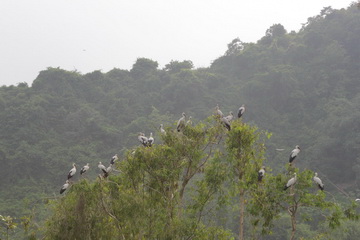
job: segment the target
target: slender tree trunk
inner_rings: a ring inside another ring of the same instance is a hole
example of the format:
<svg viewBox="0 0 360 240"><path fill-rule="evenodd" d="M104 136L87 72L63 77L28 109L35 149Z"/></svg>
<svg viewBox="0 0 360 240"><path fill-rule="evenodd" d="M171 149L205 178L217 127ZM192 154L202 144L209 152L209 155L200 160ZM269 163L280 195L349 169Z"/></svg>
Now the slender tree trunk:
<svg viewBox="0 0 360 240"><path fill-rule="evenodd" d="M294 240L295 239L296 225L296 219L295 214L292 214L291 217L292 229L291 236L290 240Z"/></svg>
<svg viewBox="0 0 360 240"><path fill-rule="evenodd" d="M239 196L240 198L240 212L239 229L239 240L244 240L244 221L245 203L245 193L244 189L241 189L240 192Z"/></svg>

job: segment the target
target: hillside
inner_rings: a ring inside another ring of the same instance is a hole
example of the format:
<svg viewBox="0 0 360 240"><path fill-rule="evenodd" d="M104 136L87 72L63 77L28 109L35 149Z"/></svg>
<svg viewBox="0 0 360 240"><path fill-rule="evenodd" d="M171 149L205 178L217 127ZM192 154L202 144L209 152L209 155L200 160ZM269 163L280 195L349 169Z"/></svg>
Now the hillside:
<svg viewBox="0 0 360 240"><path fill-rule="evenodd" d="M291 150L297 145L301 145L301 153L298 159L298 167L319 172L334 184L353 196L359 193L360 175L359 135L360 129L360 12L355 5L347 9L335 10L326 7L318 16L311 17L299 32L289 32L280 24L272 25L257 43L246 43L236 39L228 45L228 51L221 57L215 60L209 68L194 69L191 60L169 62L164 69L159 69L156 60L139 58L130 71L115 68L107 73L96 71L86 74L67 71L57 68L42 70L31 86L24 83L14 86L4 86L0 88L0 153L1 173L0 190L0 214L18 216L29 213L33 207L43 204L39 199L55 196L73 162L81 166L87 163L95 167L99 161L107 162L117 152L120 156L126 150L138 144L137 133L141 132L158 134L159 124L173 126L183 111L196 122L210 116L218 103L224 113L235 112L244 103L247 109L243 121L273 133L272 138L266 142L266 163L276 172L281 172ZM328 190L338 194L338 189L329 184ZM277 153L278 148L286 150ZM95 177L96 173L92 172L90 176Z"/></svg>

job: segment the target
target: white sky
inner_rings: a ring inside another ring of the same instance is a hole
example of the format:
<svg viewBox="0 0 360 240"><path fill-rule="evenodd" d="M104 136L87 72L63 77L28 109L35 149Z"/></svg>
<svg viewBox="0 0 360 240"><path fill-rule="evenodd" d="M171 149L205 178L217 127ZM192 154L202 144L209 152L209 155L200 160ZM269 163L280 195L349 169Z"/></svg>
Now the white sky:
<svg viewBox="0 0 360 240"><path fill-rule="evenodd" d="M191 60L196 67L208 67L212 61L224 54L227 48L227 44L237 37L246 42L255 42L265 35L265 31L274 24L281 23L289 33L293 30L298 31L308 18L319 14L323 7L330 6L334 9L347 8L353 0L303 0L299 1L289 0L208 0L0 0L0 86L28 82L30 85L40 72L48 67L58 67L68 70L75 70L84 73L100 70L105 73L114 68L130 69L138 57L145 57L158 62L161 69L172 60Z"/></svg>

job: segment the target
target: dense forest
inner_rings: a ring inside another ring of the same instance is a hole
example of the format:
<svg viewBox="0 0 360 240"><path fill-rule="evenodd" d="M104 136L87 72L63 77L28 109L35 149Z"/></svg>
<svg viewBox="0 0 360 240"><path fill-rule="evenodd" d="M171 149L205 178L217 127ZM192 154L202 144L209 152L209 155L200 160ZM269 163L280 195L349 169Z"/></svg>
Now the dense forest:
<svg viewBox="0 0 360 240"><path fill-rule="evenodd" d="M231 41L224 55L213 61L210 67L195 69L191 60L171 61L161 70L155 60L139 57L130 70L113 69L106 73L95 71L87 74L50 67L41 71L30 87L27 83L0 87L0 175L0 203L1 237L21 239L162 239L239 239L242 232L246 239L359 239L360 232L358 228L359 210L354 200L360 196L360 9L354 4L345 9L335 10L327 6L316 16L310 17L299 32L289 32L280 24L271 25L263 37L255 43L246 43L237 38ZM235 116L229 132L214 114L217 104L226 116L231 111L235 114L243 103L247 110L240 119ZM100 161L107 165L114 154L118 154L119 158L111 175L104 180L97 176L102 173L97 166ZM78 171L71 181L71 186L61 196L59 192L73 163L77 164ZM143 147L138 140L138 132L154 133L155 142L152 147ZM177 122L183 112L193 121L179 132L175 131ZM302 148L293 167L288 164L289 154L297 144ZM325 185L325 191L317 190L310 179L316 171ZM296 173L298 177L298 184L286 192L281 188ZM266 166L266 173L262 184L257 182L258 171L262 165ZM304 208L299 216L278 206L301 208L300 204ZM79 175L80 168L88 162L91 167L84 177ZM159 125L164 124L166 134L161 135Z"/></svg>

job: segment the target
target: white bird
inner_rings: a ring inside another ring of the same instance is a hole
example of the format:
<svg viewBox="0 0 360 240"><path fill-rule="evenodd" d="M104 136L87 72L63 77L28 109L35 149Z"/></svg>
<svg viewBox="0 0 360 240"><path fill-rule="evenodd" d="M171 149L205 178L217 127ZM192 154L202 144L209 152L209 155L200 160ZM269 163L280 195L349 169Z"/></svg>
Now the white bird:
<svg viewBox="0 0 360 240"><path fill-rule="evenodd" d="M151 132L147 142L147 146L151 147L154 142L154 140L152 132Z"/></svg>
<svg viewBox="0 0 360 240"><path fill-rule="evenodd" d="M86 164L86 165L82 167L80 171L80 175L84 174L89 168L89 163Z"/></svg>
<svg viewBox="0 0 360 240"><path fill-rule="evenodd" d="M300 147L297 145L296 144L295 149L292 150L289 158L289 163L291 164L297 156L298 155L300 151Z"/></svg>
<svg viewBox="0 0 360 240"><path fill-rule="evenodd" d="M107 170L106 167L101 163L103 162L99 162L98 167L101 171L102 170L103 173L106 174L107 174Z"/></svg>
<svg viewBox="0 0 360 240"><path fill-rule="evenodd" d="M166 132L164 128L163 129L163 124L160 124L160 130L161 134L166 134Z"/></svg>
<svg viewBox="0 0 360 240"><path fill-rule="evenodd" d="M60 190L60 194L62 194L69 186L69 180L66 180L65 184L64 184Z"/></svg>
<svg viewBox="0 0 360 240"><path fill-rule="evenodd" d="M192 119L191 121L192 117L193 116L189 116L189 118L186 123L186 125L192 125Z"/></svg>
<svg viewBox="0 0 360 240"><path fill-rule="evenodd" d="M138 135L138 140L145 146L147 146L148 139L149 138L145 137L144 133L141 133L141 131Z"/></svg>
<svg viewBox="0 0 360 240"><path fill-rule="evenodd" d="M77 164L73 163L73 167L69 172L67 178L68 180L75 175L76 171L76 165Z"/></svg>
<svg viewBox="0 0 360 240"><path fill-rule="evenodd" d="M318 175L317 172L315 172L315 176L313 178L314 181L323 192L324 188L324 184L323 184L321 179L316 175Z"/></svg>
<svg viewBox="0 0 360 240"><path fill-rule="evenodd" d="M288 190L287 189L295 184L297 180L296 175L296 173L294 173L294 177L290 179L284 187L284 190Z"/></svg>
<svg viewBox="0 0 360 240"><path fill-rule="evenodd" d="M225 118L227 117L223 117L222 116L221 121L226 128L230 131L231 129L230 122Z"/></svg>
<svg viewBox="0 0 360 240"><path fill-rule="evenodd" d="M239 108L238 113L238 118L241 118L242 114L243 115L245 111L245 104L241 104L243 105Z"/></svg>
<svg viewBox="0 0 360 240"><path fill-rule="evenodd" d="M228 116L225 117L229 123L230 122L232 121L234 116L232 111L230 111Z"/></svg>
<svg viewBox="0 0 360 240"><path fill-rule="evenodd" d="M216 115L220 118L222 118L224 116L222 112L219 107L218 103L215 109L216 111Z"/></svg>
<svg viewBox="0 0 360 240"><path fill-rule="evenodd" d="M360 201L360 198L356 198L358 199L355 199L355 201Z"/></svg>
<svg viewBox="0 0 360 240"><path fill-rule="evenodd" d="M260 170L258 172L258 181L261 182L265 174L265 168L263 165Z"/></svg>
<svg viewBox="0 0 360 240"><path fill-rule="evenodd" d="M116 154L111 158L110 163L112 166L118 159L118 155Z"/></svg>
<svg viewBox="0 0 360 240"><path fill-rule="evenodd" d="M178 121L177 124L177 131L180 132L185 126L186 120L185 122L186 115L183 111L182 116Z"/></svg>

